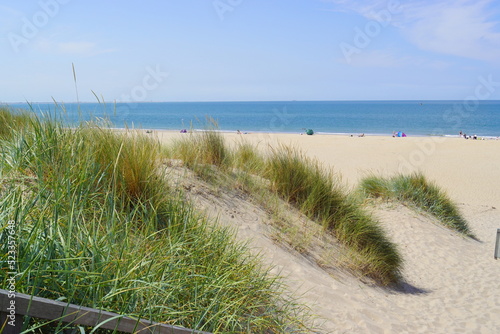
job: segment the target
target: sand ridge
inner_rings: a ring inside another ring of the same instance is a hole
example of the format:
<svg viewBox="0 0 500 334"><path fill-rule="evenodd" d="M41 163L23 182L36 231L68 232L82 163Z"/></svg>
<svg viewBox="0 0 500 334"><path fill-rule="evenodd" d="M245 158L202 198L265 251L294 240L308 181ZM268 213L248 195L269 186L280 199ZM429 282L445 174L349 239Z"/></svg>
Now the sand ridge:
<svg viewBox="0 0 500 334"><path fill-rule="evenodd" d="M465 238L433 222L431 218L416 213L401 205L390 204L374 207L374 213L399 248L405 260L403 275L406 282L401 291L380 288L362 283L356 277L343 275L334 277L310 261L276 244L267 236L262 213L253 206L242 201L226 204L214 198L205 198L201 204L221 220L238 226L242 237L251 240L251 244L275 270L285 276L290 289L300 296L324 322L319 332L346 333L500 333L500 261L493 258L496 230L500 225L500 154L500 140L475 141L458 138L441 138L419 137L413 138L328 136L324 135L310 136L294 134L250 134L246 135L224 134L229 143L243 139L255 144L264 150L281 143L293 145L340 173L348 184L354 187L361 178L369 173L388 176L400 172L421 171L445 190L457 202L479 241ZM167 143L180 134L170 132L160 132L159 139Z"/></svg>

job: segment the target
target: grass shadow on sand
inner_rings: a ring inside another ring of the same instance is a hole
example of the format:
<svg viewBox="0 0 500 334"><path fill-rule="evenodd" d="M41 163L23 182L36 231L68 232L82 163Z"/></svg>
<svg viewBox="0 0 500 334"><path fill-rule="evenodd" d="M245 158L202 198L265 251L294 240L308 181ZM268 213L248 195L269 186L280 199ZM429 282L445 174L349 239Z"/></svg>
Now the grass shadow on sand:
<svg viewBox="0 0 500 334"><path fill-rule="evenodd" d="M414 295L423 295L428 294L433 291L420 288L415 286L410 283L403 281L402 281L397 284L393 286L389 286L390 289L395 292L403 294Z"/></svg>

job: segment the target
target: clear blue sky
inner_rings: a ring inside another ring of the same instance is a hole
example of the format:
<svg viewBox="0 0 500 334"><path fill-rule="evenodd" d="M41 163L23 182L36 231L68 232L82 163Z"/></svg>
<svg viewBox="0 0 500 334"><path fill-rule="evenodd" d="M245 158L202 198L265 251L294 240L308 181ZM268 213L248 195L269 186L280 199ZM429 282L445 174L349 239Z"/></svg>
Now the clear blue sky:
<svg viewBox="0 0 500 334"><path fill-rule="evenodd" d="M279 0L105 0L51 0L29 1L0 0L0 102L45 101L71 102L77 100L73 76L72 63L75 67L80 101L96 101L92 91L107 101L178 101L325 100L466 99L472 95L482 99L500 99L500 0L459 1Z"/></svg>

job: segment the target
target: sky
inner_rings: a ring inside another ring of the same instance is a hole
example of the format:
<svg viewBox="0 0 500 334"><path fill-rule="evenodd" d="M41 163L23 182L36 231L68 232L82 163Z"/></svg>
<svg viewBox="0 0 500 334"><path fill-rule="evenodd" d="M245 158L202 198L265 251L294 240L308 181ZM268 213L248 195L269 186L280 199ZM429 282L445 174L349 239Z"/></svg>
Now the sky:
<svg viewBox="0 0 500 334"><path fill-rule="evenodd" d="M441 100L500 99L500 0L413 1L393 0L161 0L44 0L34 1L0 0L0 103L19 102L94 102L98 100L122 102L175 101L274 101L301 100Z"/></svg>

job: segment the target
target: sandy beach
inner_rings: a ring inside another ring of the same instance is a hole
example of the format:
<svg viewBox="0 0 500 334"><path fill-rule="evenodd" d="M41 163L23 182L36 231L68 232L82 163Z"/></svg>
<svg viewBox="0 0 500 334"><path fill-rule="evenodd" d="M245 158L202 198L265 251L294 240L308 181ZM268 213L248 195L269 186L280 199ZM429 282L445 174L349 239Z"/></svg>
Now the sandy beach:
<svg viewBox="0 0 500 334"><path fill-rule="evenodd" d="M297 147L336 171L350 187L355 187L361 178L372 173L383 176L420 171L446 191L458 205L479 241L468 239L435 224L428 218L397 204L384 205L373 212L402 252L405 263L403 274L405 280L404 291L396 291L367 285L352 276L333 277L306 259L294 256L265 237L259 224L260 217L254 208L235 205L235 210L231 214L241 218L238 226L243 235L252 240L252 244L287 280L290 289L296 291L323 321L320 332L347 333L500 333L500 260L494 260L495 236L500 224L500 140L466 140L462 138L422 137L393 138L389 136L354 137L337 135L266 134L259 133L241 135L229 133L224 135L229 143L245 140L265 150L280 143ZM167 142L184 134L159 131L155 132L162 142ZM220 219L225 220L225 212L218 212ZM213 204L213 210L217 211L217 205Z"/></svg>

